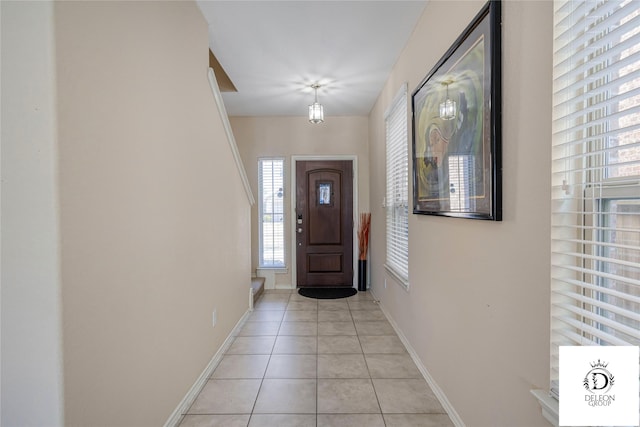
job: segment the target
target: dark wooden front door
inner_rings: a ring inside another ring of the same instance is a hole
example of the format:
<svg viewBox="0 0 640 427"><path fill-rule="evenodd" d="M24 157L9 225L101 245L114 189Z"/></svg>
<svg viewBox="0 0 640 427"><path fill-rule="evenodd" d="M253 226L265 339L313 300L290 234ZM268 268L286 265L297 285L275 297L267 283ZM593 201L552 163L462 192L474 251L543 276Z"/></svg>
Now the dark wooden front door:
<svg viewBox="0 0 640 427"><path fill-rule="evenodd" d="M297 286L338 286L353 287L353 168L352 161L297 161L296 166L296 219L295 217Z"/></svg>

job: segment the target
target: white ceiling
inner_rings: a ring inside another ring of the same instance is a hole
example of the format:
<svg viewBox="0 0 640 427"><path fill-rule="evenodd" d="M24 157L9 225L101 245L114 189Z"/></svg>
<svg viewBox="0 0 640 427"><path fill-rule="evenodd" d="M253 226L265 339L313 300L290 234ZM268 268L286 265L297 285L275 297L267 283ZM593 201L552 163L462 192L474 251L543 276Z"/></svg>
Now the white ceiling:
<svg viewBox="0 0 640 427"><path fill-rule="evenodd" d="M319 102L324 105L325 116L368 115L382 87L414 28L427 0L393 1L213 1L200 0L198 4L209 25L209 45L239 92L224 92L223 97L228 114L234 116L266 116L283 115L302 116L307 114L307 106L313 102L313 91L309 86L316 81L323 85L318 91Z"/></svg>

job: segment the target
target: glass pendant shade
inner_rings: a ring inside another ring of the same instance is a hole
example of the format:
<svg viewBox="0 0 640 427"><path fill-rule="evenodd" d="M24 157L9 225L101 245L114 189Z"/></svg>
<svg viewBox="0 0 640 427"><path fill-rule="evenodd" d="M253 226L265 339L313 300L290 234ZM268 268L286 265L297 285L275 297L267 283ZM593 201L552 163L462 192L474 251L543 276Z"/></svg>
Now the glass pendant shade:
<svg viewBox="0 0 640 427"><path fill-rule="evenodd" d="M444 102L440 103L439 109L440 113L440 118L446 120L450 120L456 117L457 110L457 106L456 102L448 98Z"/></svg>
<svg viewBox="0 0 640 427"><path fill-rule="evenodd" d="M443 83L446 87L446 97L445 101L439 104L439 117L444 120L450 120L455 118L457 113L457 106L456 102L450 99L448 90L449 86L453 81L450 80Z"/></svg>
<svg viewBox="0 0 640 427"><path fill-rule="evenodd" d="M314 124L321 123L324 121L324 117L323 106L319 103L317 101L310 105L309 106L309 121Z"/></svg>
<svg viewBox="0 0 640 427"><path fill-rule="evenodd" d="M316 124L324 122L324 115L323 106L318 102L317 89L321 86L317 83L310 86L314 89L315 96L315 100L313 104L309 105L309 122Z"/></svg>

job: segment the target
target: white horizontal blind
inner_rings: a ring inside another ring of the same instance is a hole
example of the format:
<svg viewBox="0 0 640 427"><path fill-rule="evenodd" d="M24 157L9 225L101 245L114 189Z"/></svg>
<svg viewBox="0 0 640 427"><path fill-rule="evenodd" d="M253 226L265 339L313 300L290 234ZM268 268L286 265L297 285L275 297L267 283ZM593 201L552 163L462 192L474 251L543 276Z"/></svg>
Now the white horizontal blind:
<svg viewBox="0 0 640 427"><path fill-rule="evenodd" d="M407 86L405 83L385 115L386 140L386 266L406 287L408 284L408 179L407 96Z"/></svg>
<svg viewBox="0 0 640 427"><path fill-rule="evenodd" d="M640 1L555 0L554 5L554 68L552 176L552 267L551 371L552 393L558 396L558 347L562 345L640 345Z"/></svg>
<svg viewBox="0 0 640 427"><path fill-rule="evenodd" d="M259 171L258 175L259 189L259 267L285 267L284 232L284 158L264 158L259 160Z"/></svg>

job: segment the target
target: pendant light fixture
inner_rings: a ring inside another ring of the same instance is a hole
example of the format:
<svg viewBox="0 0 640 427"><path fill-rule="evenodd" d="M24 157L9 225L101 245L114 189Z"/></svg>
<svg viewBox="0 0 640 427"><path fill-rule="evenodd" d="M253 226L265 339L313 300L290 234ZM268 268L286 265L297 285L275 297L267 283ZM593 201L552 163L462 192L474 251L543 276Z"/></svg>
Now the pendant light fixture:
<svg viewBox="0 0 640 427"><path fill-rule="evenodd" d="M446 98L444 102L440 103L439 108L439 115L441 119L446 120L451 120L455 118L457 113L457 102L449 98L448 86L452 83L454 83L450 80L448 80L442 83L442 84L446 86Z"/></svg>
<svg viewBox="0 0 640 427"><path fill-rule="evenodd" d="M314 89L315 95L315 100L313 104L309 105L309 122L316 124L324 122L324 117L323 106L318 102L317 95L317 91L320 86L317 82L310 86Z"/></svg>

